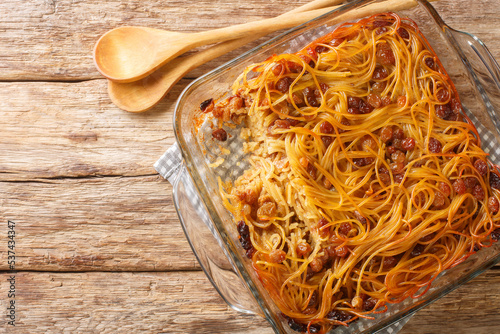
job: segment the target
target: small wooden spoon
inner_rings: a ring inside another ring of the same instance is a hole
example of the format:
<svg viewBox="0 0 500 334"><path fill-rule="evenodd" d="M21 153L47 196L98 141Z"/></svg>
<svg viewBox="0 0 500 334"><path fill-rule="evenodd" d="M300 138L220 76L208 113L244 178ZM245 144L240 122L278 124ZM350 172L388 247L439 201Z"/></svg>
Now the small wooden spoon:
<svg viewBox="0 0 500 334"><path fill-rule="evenodd" d="M155 106L180 79L187 73L199 66L228 52L245 45L265 35L263 34L258 34L253 36L242 39L233 40L216 45L208 49L186 57L178 58L172 60L148 76L140 80L128 83L115 82L110 80L108 82L108 93L113 103L123 110L134 112L143 112ZM343 0L315 0L282 15L286 15L306 11L343 2ZM331 6L328 10L333 10L341 6Z"/></svg>
<svg viewBox="0 0 500 334"><path fill-rule="evenodd" d="M306 12L272 18L199 33L180 33L144 27L133 27L127 26L114 29L103 35L96 44L94 51L94 61L99 71L110 80L121 82L131 82L144 78L173 58L196 47L208 44L243 38L250 36L266 34L278 30L292 27L326 13L331 9L325 8Z"/></svg>

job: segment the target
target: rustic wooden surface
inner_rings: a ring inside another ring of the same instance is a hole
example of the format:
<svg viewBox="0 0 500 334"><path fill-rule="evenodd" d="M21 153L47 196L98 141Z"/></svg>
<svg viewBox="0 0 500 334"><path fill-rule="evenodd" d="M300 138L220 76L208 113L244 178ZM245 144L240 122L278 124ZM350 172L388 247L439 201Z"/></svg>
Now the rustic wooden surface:
<svg viewBox="0 0 500 334"><path fill-rule="evenodd" d="M93 66L91 50L98 37L107 30L120 25L142 25L178 31L194 32L278 15L308 1L264 0L206 0L193 2L144 0L140 1L54 0L3 0L0 4L0 308L6 310L8 299L7 220L16 221L16 328L8 326L2 310L0 321L0 333L273 333L266 322L259 317L240 314L227 307L212 287L201 270L185 239L172 203L171 186L157 175L152 164L174 141L172 126L173 105L179 93L192 79L232 58L256 43L217 59L195 70L179 83L160 105L145 114L130 114L117 109L107 98L106 83ZM495 267L415 315L400 333L500 333L500 267ZM441 0L434 5L451 26L477 35L488 45L493 55L500 60L500 7L497 0Z"/></svg>

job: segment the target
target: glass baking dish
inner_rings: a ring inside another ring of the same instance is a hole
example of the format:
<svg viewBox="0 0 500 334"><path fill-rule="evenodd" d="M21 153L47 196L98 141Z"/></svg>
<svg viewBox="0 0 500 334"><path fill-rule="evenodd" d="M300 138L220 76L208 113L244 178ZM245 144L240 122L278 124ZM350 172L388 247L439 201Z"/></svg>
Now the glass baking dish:
<svg viewBox="0 0 500 334"><path fill-rule="evenodd" d="M362 0L352 2L338 9L289 31L242 55L196 80L184 90L177 102L174 118L175 135L183 157L183 164L174 180L174 203L187 238L201 266L215 288L229 305L236 310L263 316L276 333L297 333L290 329L256 276L238 241L238 235L231 216L222 204L217 181L217 175L235 180L244 169L245 155L233 154L233 158L216 168L208 166L214 161L207 143L203 142L197 132L196 114L199 110L200 102L212 97L217 98L224 96L237 76L249 65L263 60L274 54L297 51L310 42L330 31L338 24L381 12L391 11L414 20L434 50L456 86L464 110L474 122L483 142L483 149L490 154L490 160L497 165L500 161L500 152L496 152L500 138L500 127L498 111L500 111L500 68L483 43L475 36L455 30L446 25L432 6L426 0L410 1L385 1ZM416 299L409 298L398 304L390 305L387 312L376 315L374 320L360 320L345 328L336 328L330 333L372 333L400 322L418 310L438 299L500 261L500 243L496 243L491 247L482 249L470 257L463 263L442 273L433 283L428 292ZM237 154L237 143L233 142L232 152ZM411 1L414 6L408 6Z"/></svg>

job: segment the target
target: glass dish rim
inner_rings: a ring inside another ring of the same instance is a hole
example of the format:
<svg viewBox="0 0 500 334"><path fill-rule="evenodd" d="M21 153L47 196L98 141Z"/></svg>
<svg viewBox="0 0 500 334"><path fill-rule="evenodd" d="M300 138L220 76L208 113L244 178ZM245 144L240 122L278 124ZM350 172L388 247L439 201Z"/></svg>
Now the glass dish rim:
<svg viewBox="0 0 500 334"><path fill-rule="evenodd" d="M176 102L175 106L173 127L175 136L184 160L185 171L190 176L215 228L224 241L229 260L252 295L273 329L277 331L280 321L277 314L272 313L267 301L261 295L242 260L242 257L238 249L224 231L224 225L216 209L212 198L208 192L198 168L193 162L193 156L181 129L181 111L184 99L188 96L190 91L194 90L208 80L218 75L222 72L262 51L267 49L276 43L299 31L304 30L311 25L320 25L336 14L375 2L381 2L376 0L355 0L316 18L286 31L247 51L216 68L201 76L189 84L182 92ZM446 286L434 291L426 293L426 297L423 301L416 303L409 309L388 317L381 323L370 328L374 332L378 331L414 313L439 299L460 286L476 277L500 261L500 252L470 273L462 276L454 282L450 282ZM429 16L433 18L437 27L466 35L473 39L488 52L486 45L479 38L472 34L454 29L447 25L428 0L414 0L417 6L423 6ZM461 51L456 49L457 44L452 43L455 48L454 52L458 55ZM225 301L217 286L213 285ZM495 79L496 83L500 87L499 81ZM241 313L242 309L234 308ZM469 67L467 72L473 72ZM497 66L495 59L491 57Z"/></svg>

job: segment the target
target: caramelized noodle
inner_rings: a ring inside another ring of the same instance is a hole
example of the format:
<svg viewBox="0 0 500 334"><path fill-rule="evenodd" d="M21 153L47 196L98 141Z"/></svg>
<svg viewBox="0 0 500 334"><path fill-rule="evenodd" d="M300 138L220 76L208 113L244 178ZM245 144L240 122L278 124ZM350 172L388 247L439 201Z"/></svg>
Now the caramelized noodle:
<svg viewBox="0 0 500 334"><path fill-rule="evenodd" d="M420 295L441 272L462 262L479 248L488 246L499 237L490 235L499 227L498 190L490 186L490 179L497 185L497 171L488 166L474 126L462 112L456 89L436 56L411 20L403 19L392 13L386 13L343 25L294 54L276 55L261 63L248 67L233 85L234 94L245 102L228 111L233 115L243 115L251 136L247 148L251 151L250 168L232 184L221 187L225 205L233 214L236 222L247 225L241 239L260 279L292 327L298 330L327 330L337 325L346 325L358 318L385 311L384 305ZM216 117L225 122L228 114L220 111ZM219 102L221 108L232 105L226 101Z"/></svg>

